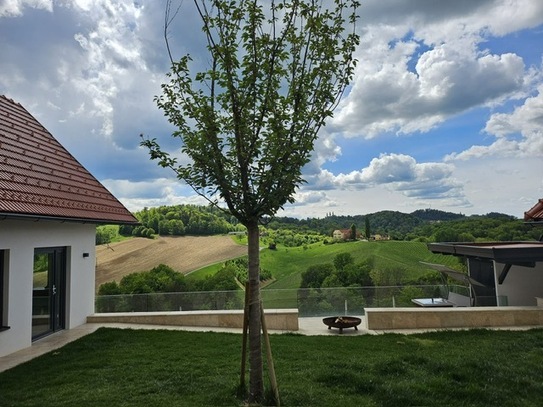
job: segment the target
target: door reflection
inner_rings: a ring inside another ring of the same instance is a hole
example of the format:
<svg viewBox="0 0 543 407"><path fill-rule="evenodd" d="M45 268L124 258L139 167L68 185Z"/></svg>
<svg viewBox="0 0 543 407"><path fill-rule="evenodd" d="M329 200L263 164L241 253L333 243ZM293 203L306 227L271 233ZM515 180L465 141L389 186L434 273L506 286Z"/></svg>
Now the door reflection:
<svg viewBox="0 0 543 407"><path fill-rule="evenodd" d="M47 253L35 253L34 258L33 283L32 310L32 338L36 338L48 333L51 329L51 295L50 276L51 268L50 255Z"/></svg>

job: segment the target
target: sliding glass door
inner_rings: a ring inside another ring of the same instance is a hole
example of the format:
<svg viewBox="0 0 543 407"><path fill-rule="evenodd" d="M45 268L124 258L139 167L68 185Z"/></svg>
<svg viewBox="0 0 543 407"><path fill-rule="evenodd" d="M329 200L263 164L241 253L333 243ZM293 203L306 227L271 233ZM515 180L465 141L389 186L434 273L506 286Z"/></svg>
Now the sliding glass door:
<svg viewBox="0 0 543 407"><path fill-rule="evenodd" d="M65 328L65 298L66 276L66 248L43 248L35 249L34 256L33 283L32 313L32 336L33 340L61 329Z"/></svg>

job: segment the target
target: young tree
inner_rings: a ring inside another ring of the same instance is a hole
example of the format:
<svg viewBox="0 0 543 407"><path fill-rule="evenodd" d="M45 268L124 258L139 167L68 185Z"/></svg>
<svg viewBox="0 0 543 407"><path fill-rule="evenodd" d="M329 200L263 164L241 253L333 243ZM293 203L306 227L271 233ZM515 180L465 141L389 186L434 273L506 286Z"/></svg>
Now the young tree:
<svg viewBox="0 0 543 407"><path fill-rule="evenodd" d="M351 264L354 264L354 259L351 254L351 253L346 252L344 253L340 253L335 256L333 262L334 265L336 270L342 270L347 266Z"/></svg>
<svg viewBox="0 0 543 407"><path fill-rule="evenodd" d="M249 402L260 402L263 397L259 272L259 223L263 218L272 216L288 202L294 202L294 193L302 183L302 167L308 163L319 130L331 116L352 76L355 63L352 55L359 39L355 32L356 12L359 5L358 0L273 0L265 2L256 0L193 0L203 23L203 32L206 38L209 66L207 70L195 73L191 71L191 57L186 55L172 62L168 83L162 85L163 94L155 99L158 106L177 129L172 135L181 139L181 150L188 158L188 164L181 164L160 147L156 139L143 139L141 144L149 149L151 158L158 160L159 165L173 169L178 177L215 205L225 205L233 216L247 228L248 240L250 306L249 313ZM171 0L166 7L166 35L172 19Z"/></svg>

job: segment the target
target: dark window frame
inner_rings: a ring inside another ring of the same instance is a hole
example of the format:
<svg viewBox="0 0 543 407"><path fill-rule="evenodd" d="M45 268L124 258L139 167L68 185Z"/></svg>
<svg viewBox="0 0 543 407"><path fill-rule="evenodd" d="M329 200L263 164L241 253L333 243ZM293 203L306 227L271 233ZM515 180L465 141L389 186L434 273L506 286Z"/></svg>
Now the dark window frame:
<svg viewBox="0 0 543 407"><path fill-rule="evenodd" d="M53 333L66 328L67 324L67 296L66 292L67 266L68 247L64 246L60 247L39 247L34 249L34 259L40 255L46 255L48 268L47 283L48 287L48 308L47 312L48 318L48 328L38 330L32 333L32 341L40 339ZM57 292L56 296L53 292ZM47 325L43 324L44 328Z"/></svg>
<svg viewBox="0 0 543 407"><path fill-rule="evenodd" d="M5 260L6 258L5 254L5 250L0 250L0 332L9 329L9 326L7 326L7 322L5 319L5 306L6 306L5 302L7 297L7 293L6 274Z"/></svg>

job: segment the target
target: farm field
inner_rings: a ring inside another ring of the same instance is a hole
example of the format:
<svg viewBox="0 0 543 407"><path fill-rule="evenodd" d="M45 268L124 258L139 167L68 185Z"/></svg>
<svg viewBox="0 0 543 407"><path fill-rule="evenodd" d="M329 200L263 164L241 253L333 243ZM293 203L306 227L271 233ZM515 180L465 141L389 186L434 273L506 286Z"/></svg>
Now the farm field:
<svg viewBox="0 0 543 407"><path fill-rule="evenodd" d="M160 264L165 264L180 272L185 273L219 262L242 256L247 254L247 247L236 243L230 236L223 235L215 236L198 236L158 237L154 239L140 238L133 238L110 244L96 246L96 290L103 283L111 281L120 281L123 276L135 272L147 271Z"/></svg>
<svg viewBox="0 0 543 407"><path fill-rule="evenodd" d="M135 272L147 271L161 263L185 274L190 273L187 278L202 279L217 272L224 261L246 255L247 247L234 241L230 236L210 236L158 237L154 239L134 238L111 244L97 246L96 290L102 284L109 281L119 281L123 276ZM371 256L375 259L375 266L383 268L400 268L406 272L405 280L417 279L425 270L420 261L444 264L453 268L459 269L458 259L453 256L436 255L431 253L424 243L400 241L370 242L354 242L326 245L318 243L304 247L286 247L278 246L277 250L261 249L261 267L271 271L275 281L265 287L269 289L298 289L301 281L301 274L311 265L331 262L338 253L350 253L357 262Z"/></svg>

